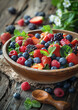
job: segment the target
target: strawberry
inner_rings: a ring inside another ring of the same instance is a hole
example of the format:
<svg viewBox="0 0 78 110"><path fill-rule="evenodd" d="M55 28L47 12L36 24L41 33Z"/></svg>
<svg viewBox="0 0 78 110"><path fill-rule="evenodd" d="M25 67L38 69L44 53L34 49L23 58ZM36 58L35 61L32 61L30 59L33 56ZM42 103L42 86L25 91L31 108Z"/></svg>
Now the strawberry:
<svg viewBox="0 0 78 110"><path fill-rule="evenodd" d="M18 40L17 43L20 45L18 46L22 46L22 42L24 42L22 40Z"/></svg>
<svg viewBox="0 0 78 110"><path fill-rule="evenodd" d="M16 55L17 56L18 55L16 51L14 50L10 51L9 54L10 58L11 56Z"/></svg>
<svg viewBox="0 0 78 110"><path fill-rule="evenodd" d="M53 53L58 57L60 57L60 45L58 44L53 44L49 46L48 49L54 46L56 47L55 51Z"/></svg>
<svg viewBox="0 0 78 110"><path fill-rule="evenodd" d="M33 43L35 45L39 43L40 42L38 38L34 37L32 37Z"/></svg>
<svg viewBox="0 0 78 110"><path fill-rule="evenodd" d="M66 44L71 44L69 40L65 39L62 39L60 42L60 43L62 46Z"/></svg>
<svg viewBox="0 0 78 110"><path fill-rule="evenodd" d="M25 52L26 48L26 46L21 46L19 49L20 52Z"/></svg>
<svg viewBox="0 0 78 110"><path fill-rule="evenodd" d="M19 19L21 20L18 20L17 24L20 26L24 26L24 19Z"/></svg>
<svg viewBox="0 0 78 110"><path fill-rule="evenodd" d="M47 35L49 39L50 41L53 37L54 39L54 34L49 33L49 34Z"/></svg>
<svg viewBox="0 0 78 110"><path fill-rule="evenodd" d="M78 44L78 39L76 38L70 43L74 46L77 44Z"/></svg>
<svg viewBox="0 0 78 110"><path fill-rule="evenodd" d="M42 70L44 66L43 65L42 63L37 63L39 64L35 64L30 68L38 69Z"/></svg>
<svg viewBox="0 0 78 110"><path fill-rule="evenodd" d="M11 34L7 32L2 34L1 34L0 38L2 43L4 44L5 42L11 38Z"/></svg>
<svg viewBox="0 0 78 110"><path fill-rule="evenodd" d="M36 24L39 25L43 23L43 17L41 16L37 16L35 17L31 19L30 18L30 23Z"/></svg>
<svg viewBox="0 0 78 110"><path fill-rule="evenodd" d="M51 66L54 66L58 68L60 67L60 63L56 60L54 60L51 62Z"/></svg>
<svg viewBox="0 0 78 110"><path fill-rule="evenodd" d="M44 45L42 44L36 44L35 47L36 45L37 49L40 49L44 47Z"/></svg>
<svg viewBox="0 0 78 110"><path fill-rule="evenodd" d="M24 40L22 36L18 36L18 38L17 36L15 40L16 42L20 40Z"/></svg>
<svg viewBox="0 0 78 110"><path fill-rule="evenodd" d="M68 56L66 58L67 62L70 63L71 62L75 64L78 64L78 56L77 56L73 53L72 53L68 54Z"/></svg>
<svg viewBox="0 0 78 110"><path fill-rule="evenodd" d="M24 46L26 46L30 44L33 45L33 40L31 38L27 38L25 42L24 41Z"/></svg>
<svg viewBox="0 0 78 110"><path fill-rule="evenodd" d="M40 49L36 49L34 52L34 57L39 57L41 59L43 55L43 54L40 53Z"/></svg>
<svg viewBox="0 0 78 110"><path fill-rule="evenodd" d="M47 34L43 39L45 42L49 41L50 39Z"/></svg>
<svg viewBox="0 0 78 110"><path fill-rule="evenodd" d="M50 67L51 63L51 58L46 56L43 56L41 59L42 64L45 66L47 64L49 64Z"/></svg>

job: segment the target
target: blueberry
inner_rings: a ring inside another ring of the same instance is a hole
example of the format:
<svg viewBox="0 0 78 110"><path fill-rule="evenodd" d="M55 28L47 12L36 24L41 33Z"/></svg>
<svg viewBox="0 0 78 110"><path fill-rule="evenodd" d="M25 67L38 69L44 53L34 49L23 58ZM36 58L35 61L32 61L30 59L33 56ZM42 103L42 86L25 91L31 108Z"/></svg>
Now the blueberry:
<svg viewBox="0 0 78 110"><path fill-rule="evenodd" d="M77 78L74 76L73 77L68 80L75 82L73 81L76 81Z"/></svg>
<svg viewBox="0 0 78 110"><path fill-rule="evenodd" d="M65 65L67 62L67 60L63 57L62 56L59 60L59 61L61 65Z"/></svg>
<svg viewBox="0 0 78 110"><path fill-rule="evenodd" d="M31 57L27 59L29 60L27 61L31 61L29 62L33 63L33 59Z"/></svg>
<svg viewBox="0 0 78 110"><path fill-rule="evenodd" d="M30 22L28 26L30 30L32 30L36 29L36 25L31 23Z"/></svg>
<svg viewBox="0 0 78 110"><path fill-rule="evenodd" d="M70 62L69 65L69 67L74 66L74 63Z"/></svg>
<svg viewBox="0 0 78 110"><path fill-rule="evenodd" d="M45 17L45 12L39 12L38 16L42 16Z"/></svg>
<svg viewBox="0 0 78 110"><path fill-rule="evenodd" d="M52 94L53 91L52 88L48 87L44 89L45 91L51 94Z"/></svg>
<svg viewBox="0 0 78 110"><path fill-rule="evenodd" d="M33 59L34 63L40 63L41 61L39 57L36 57Z"/></svg>
<svg viewBox="0 0 78 110"><path fill-rule="evenodd" d="M31 17L28 15L24 15L24 19L28 20L27 19Z"/></svg>
<svg viewBox="0 0 78 110"><path fill-rule="evenodd" d="M31 67L32 66L32 62L30 60L26 60L25 62L25 66Z"/></svg>
<svg viewBox="0 0 78 110"><path fill-rule="evenodd" d="M66 82L63 87L64 88L66 89L70 87L70 83L68 83Z"/></svg>
<svg viewBox="0 0 78 110"><path fill-rule="evenodd" d="M3 53L1 49L0 51L0 55L4 54Z"/></svg>
<svg viewBox="0 0 78 110"><path fill-rule="evenodd" d="M72 93L75 92L75 88L73 87L71 89L70 87L68 91L70 92L68 93Z"/></svg>
<svg viewBox="0 0 78 110"><path fill-rule="evenodd" d="M16 55L12 55L14 56L11 56L11 59L15 61L16 61L18 57Z"/></svg>
<svg viewBox="0 0 78 110"><path fill-rule="evenodd" d="M42 49L46 49L46 47L42 47L44 48L40 48Z"/></svg>
<svg viewBox="0 0 78 110"><path fill-rule="evenodd" d="M62 69L66 67L62 66L59 68Z"/></svg>
<svg viewBox="0 0 78 110"><path fill-rule="evenodd" d="M15 43L17 42L14 41L10 43L10 47L15 49Z"/></svg>
<svg viewBox="0 0 78 110"><path fill-rule="evenodd" d="M8 33L13 34L15 29L15 26L11 25L10 25L6 27L6 32L10 32Z"/></svg>
<svg viewBox="0 0 78 110"><path fill-rule="evenodd" d="M29 57L29 53L27 52L25 52L21 55L25 58L28 59Z"/></svg>
<svg viewBox="0 0 78 110"><path fill-rule="evenodd" d="M2 47L2 42L0 42L0 50Z"/></svg>
<svg viewBox="0 0 78 110"><path fill-rule="evenodd" d="M40 34L38 32L37 34L36 32L35 37L39 39L40 38Z"/></svg>
<svg viewBox="0 0 78 110"><path fill-rule="evenodd" d="M52 54L51 58L52 60L56 59L56 55L54 54Z"/></svg>
<svg viewBox="0 0 78 110"><path fill-rule="evenodd" d="M43 44L47 43L43 40L41 42L41 44L45 45Z"/></svg>
<svg viewBox="0 0 78 110"><path fill-rule="evenodd" d="M73 38L72 35L67 35L66 38L68 40L71 42Z"/></svg>
<svg viewBox="0 0 78 110"><path fill-rule="evenodd" d="M20 99L20 94L18 93L14 93L13 96L15 99Z"/></svg>
<svg viewBox="0 0 78 110"><path fill-rule="evenodd" d="M13 7L9 7L11 8L8 8L9 13L14 14L16 14L16 9Z"/></svg>
<svg viewBox="0 0 78 110"><path fill-rule="evenodd" d="M45 47L48 48L49 47L49 43L45 43Z"/></svg>
<svg viewBox="0 0 78 110"><path fill-rule="evenodd" d="M56 69L58 68L56 66L52 66L51 69L51 70Z"/></svg>
<svg viewBox="0 0 78 110"><path fill-rule="evenodd" d="M56 60L59 61L60 57L56 57Z"/></svg>
<svg viewBox="0 0 78 110"><path fill-rule="evenodd" d="M19 53L18 56L18 58L22 56L22 53Z"/></svg>
<svg viewBox="0 0 78 110"><path fill-rule="evenodd" d="M27 25L30 23L28 19L27 19L23 22Z"/></svg>
<svg viewBox="0 0 78 110"><path fill-rule="evenodd" d="M36 11L35 16L38 16L39 14L39 12L37 12Z"/></svg>

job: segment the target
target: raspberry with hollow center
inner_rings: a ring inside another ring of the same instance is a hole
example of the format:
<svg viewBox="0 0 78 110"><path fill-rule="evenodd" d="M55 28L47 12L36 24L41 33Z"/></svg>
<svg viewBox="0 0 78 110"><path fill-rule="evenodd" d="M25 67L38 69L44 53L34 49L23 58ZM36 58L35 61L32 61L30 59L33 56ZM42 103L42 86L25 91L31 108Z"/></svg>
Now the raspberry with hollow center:
<svg viewBox="0 0 78 110"><path fill-rule="evenodd" d="M17 59L17 63L22 64L20 65L24 65L24 64L26 60L24 57L21 57Z"/></svg>
<svg viewBox="0 0 78 110"><path fill-rule="evenodd" d="M30 88L30 86L28 82L23 82L21 85L21 89L24 91L31 89Z"/></svg>
<svg viewBox="0 0 78 110"><path fill-rule="evenodd" d="M55 96L59 97L63 97L64 95L64 91L60 88L55 88L54 92Z"/></svg>

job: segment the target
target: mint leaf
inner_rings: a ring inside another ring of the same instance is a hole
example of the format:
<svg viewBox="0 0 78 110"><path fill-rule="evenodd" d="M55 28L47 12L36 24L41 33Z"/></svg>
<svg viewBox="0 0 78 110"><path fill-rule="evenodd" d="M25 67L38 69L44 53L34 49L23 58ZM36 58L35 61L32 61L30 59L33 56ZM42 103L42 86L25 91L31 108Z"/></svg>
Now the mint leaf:
<svg viewBox="0 0 78 110"><path fill-rule="evenodd" d="M34 53L34 51L33 51L29 53L31 57Z"/></svg>
<svg viewBox="0 0 78 110"><path fill-rule="evenodd" d="M14 32L15 37L16 36L20 36L21 35L20 31L15 29Z"/></svg>
<svg viewBox="0 0 78 110"><path fill-rule="evenodd" d="M44 32L47 32L52 33L52 29L51 29L50 25L46 25L44 26L40 29Z"/></svg>
<svg viewBox="0 0 78 110"><path fill-rule="evenodd" d="M18 43L15 43L15 47L18 48L16 47L20 47Z"/></svg>
<svg viewBox="0 0 78 110"><path fill-rule="evenodd" d="M52 47L48 49L49 55L46 57L51 57L56 48L54 45L53 47Z"/></svg>
<svg viewBox="0 0 78 110"><path fill-rule="evenodd" d="M65 45L60 48L60 53L62 57L66 57L67 55L73 51L71 47L67 45Z"/></svg>
<svg viewBox="0 0 78 110"><path fill-rule="evenodd" d="M26 110L30 110L32 106L32 102L31 102L30 98L27 98L24 103L25 108Z"/></svg>
<svg viewBox="0 0 78 110"><path fill-rule="evenodd" d="M17 51L17 53L21 52L19 51L19 47L18 47L14 49L16 50L14 51Z"/></svg>
<svg viewBox="0 0 78 110"><path fill-rule="evenodd" d="M40 108L41 105L40 102L39 102L36 100L32 100L32 106L38 108Z"/></svg>
<svg viewBox="0 0 78 110"><path fill-rule="evenodd" d="M49 70L50 68L49 67L49 63L48 65L47 63L43 69Z"/></svg>
<svg viewBox="0 0 78 110"><path fill-rule="evenodd" d="M40 50L40 53L46 56L50 55L46 52L47 51L42 50Z"/></svg>
<svg viewBox="0 0 78 110"><path fill-rule="evenodd" d="M11 38L11 41L14 41L16 38L16 36L15 36Z"/></svg>

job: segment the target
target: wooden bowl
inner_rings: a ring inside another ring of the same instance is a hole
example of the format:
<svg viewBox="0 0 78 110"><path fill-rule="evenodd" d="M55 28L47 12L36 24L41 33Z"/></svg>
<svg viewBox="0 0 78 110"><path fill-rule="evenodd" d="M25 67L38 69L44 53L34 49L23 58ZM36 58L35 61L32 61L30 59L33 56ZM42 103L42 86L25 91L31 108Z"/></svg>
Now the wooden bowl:
<svg viewBox="0 0 78 110"><path fill-rule="evenodd" d="M13 69L14 71L21 75L25 78L28 78L35 81L48 83L52 83L53 81L53 83L62 81L67 79L75 75L78 71L78 64L74 66L65 68L64 69L50 70L41 70L35 69L21 65L17 63L10 58L7 53L7 48L10 43L11 39L10 39L4 44L3 49L3 53L4 57L6 60L10 65ZM73 36L73 38L78 38L78 34L74 32L63 30L53 30L54 33L60 33L58 32L69 34ZM27 32L33 34L37 33L41 33L41 30L34 30L36 31Z"/></svg>

